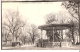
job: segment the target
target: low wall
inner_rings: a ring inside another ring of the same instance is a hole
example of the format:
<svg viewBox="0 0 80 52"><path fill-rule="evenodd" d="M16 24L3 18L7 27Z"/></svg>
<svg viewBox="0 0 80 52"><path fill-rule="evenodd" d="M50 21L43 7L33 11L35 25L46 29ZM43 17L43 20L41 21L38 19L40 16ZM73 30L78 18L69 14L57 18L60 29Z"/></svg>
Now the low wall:
<svg viewBox="0 0 80 52"><path fill-rule="evenodd" d="M44 42L46 43L42 43L43 47L71 47L72 43L71 45L71 42Z"/></svg>

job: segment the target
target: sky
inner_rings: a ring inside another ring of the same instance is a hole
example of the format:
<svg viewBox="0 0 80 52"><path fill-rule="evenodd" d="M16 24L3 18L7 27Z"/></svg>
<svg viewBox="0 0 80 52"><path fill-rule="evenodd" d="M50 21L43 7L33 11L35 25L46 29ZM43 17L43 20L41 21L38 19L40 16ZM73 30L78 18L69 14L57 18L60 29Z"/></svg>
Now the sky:
<svg viewBox="0 0 80 52"><path fill-rule="evenodd" d="M6 2L2 3L2 11L3 13L1 14L5 15L7 10L13 10L11 11L16 10L18 10L21 16L22 16L21 19L23 19L23 20L28 22L28 23L37 25L37 26L45 24L45 19L46 15L50 14L51 13L55 14L61 12L63 12L64 14L67 13L67 10L62 6L61 5L62 2L31 2L17 3L19 2L13 3L12 2L10 3L11 2L7 3L9 2L4 3ZM65 12L66 13L64 13L64 12Z"/></svg>

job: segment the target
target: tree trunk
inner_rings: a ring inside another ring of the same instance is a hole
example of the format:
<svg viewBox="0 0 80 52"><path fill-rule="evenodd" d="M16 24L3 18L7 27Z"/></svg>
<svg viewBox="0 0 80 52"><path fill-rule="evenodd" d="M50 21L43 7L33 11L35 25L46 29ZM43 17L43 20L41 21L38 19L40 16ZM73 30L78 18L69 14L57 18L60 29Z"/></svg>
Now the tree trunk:
<svg viewBox="0 0 80 52"><path fill-rule="evenodd" d="M34 36L32 39L32 43L34 44Z"/></svg>
<svg viewBox="0 0 80 52"><path fill-rule="evenodd" d="M25 38L24 40L24 46L25 44Z"/></svg>
<svg viewBox="0 0 80 52"><path fill-rule="evenodd" d="M74 33L74 27L71 28L72 34L72 40L73 40L72 44L75 44Z"/></svg>
<svg viewBox="0 0 80 52"><path fill-rule="evenodd" d="M80 41L80 3L78 3L78 12L79 24L79 43Z"/></svg>
<svg viewBox="0 0 80 52"><path fill-rule="evenodd" d="M16 37L16 43L18 38L19 37Z"/></svg>
<svg viewBox="0 0 80 52"><path fill-rule="evenodd" d="M13 37L13 42L15 42L15 37L14 32L12 33Z"/></svg>

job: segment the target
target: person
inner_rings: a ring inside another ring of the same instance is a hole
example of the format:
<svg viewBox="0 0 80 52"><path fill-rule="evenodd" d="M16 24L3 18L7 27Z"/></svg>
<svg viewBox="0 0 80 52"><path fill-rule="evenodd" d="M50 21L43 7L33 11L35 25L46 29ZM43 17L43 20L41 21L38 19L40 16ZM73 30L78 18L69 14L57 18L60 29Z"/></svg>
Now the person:
<svg viewBox="0 0 80 52"><path fill-rule="evenodd" d="M54 41L56 42L60 42L60 36L58 32L56 31L55 30L54 37Z"/></svg>

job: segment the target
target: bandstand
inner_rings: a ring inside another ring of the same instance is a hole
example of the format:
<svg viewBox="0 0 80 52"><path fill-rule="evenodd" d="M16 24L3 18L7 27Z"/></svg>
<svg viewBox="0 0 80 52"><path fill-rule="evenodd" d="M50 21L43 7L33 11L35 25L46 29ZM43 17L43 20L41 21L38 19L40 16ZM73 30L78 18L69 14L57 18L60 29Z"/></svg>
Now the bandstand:
<svg viewBox="0 0 80 52"><path fill-rule="evenodd" d="M42 47L46 47L46 46L49 47L49 46L54 47L56 44L59 45L61 47L62 46L62 41L63 41L63 30L69 29L70 30L73 37L74 37L74 33L73 32L74 31L74 25L73 24L48 24L48 25L43 25L38 27L41 30L41 39L42 39L42 33L44 29L46 31L46 34L48 39L48 42L45 43L42 43ZM59 33L57 34L57 33ZM44 46L44 45L46 45ZM50 45L48 46L48 45ZM59 36L59 37L58 37ZM43 41L44 42L44 41ZM74 42L74 41L73 42Z"/></svg>

